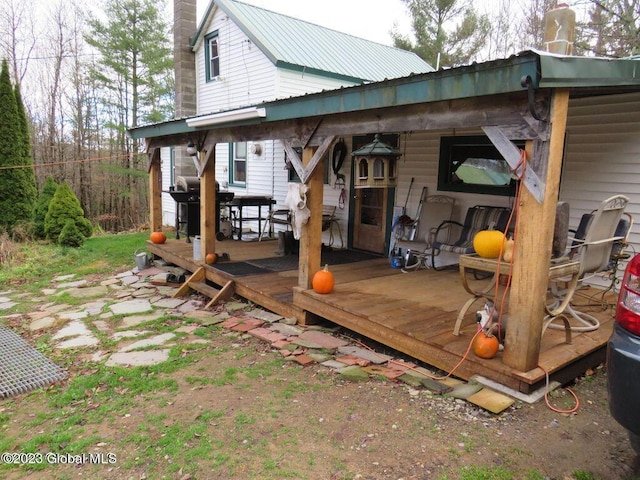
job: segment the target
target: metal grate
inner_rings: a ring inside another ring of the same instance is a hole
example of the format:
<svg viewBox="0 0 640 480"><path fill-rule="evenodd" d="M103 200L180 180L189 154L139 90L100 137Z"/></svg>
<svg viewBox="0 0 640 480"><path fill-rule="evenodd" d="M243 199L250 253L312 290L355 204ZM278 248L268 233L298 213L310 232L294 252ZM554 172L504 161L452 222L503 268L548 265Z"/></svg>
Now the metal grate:
<svg viewBox="0 0 640 480"><path fill-rule="evenodd" d="M28 392L63 379L67 376L67 372L57 366L10 329L0 323L0 399Z"/></svg>

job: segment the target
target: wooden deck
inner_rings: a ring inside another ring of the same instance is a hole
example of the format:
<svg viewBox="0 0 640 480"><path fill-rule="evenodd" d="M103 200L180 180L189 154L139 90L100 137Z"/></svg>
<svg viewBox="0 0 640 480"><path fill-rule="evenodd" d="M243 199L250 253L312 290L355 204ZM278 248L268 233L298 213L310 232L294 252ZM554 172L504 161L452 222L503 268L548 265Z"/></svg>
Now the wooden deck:
<svg viewBox="0 0 640 480"><path fill-rule="evenodd" d="M323 295L297 287L297 270L241 276L232 276L212 266L206 266L206 280L218 285L234 280L236 294L274 312L289 317L295 316L302 322L316 315L447 372L455 368L454 376L467 380L474 375L482 375L515 390L528 393L544 385L545 375L543 368L551 374L552 378L564 383L604 361L605 346L613 325L611 311L602 312L599 307L595 309L579 308L598 316L602 326L594 332L574 333L572 345L565 344L564 331L547 330L543 337L539 367L527 372L517 371L504 365L500 354L492 360L482 360L470 352L462 362L476 328L475 312L481 305L474 306L465 317L460 337L452 334L457 314L470 295L463 289L457 270L444 271L422 270L405 274L390 267L385 257L330 267L337 283L332 294ZM226 240L217 244L217 254L228 253L232 262L273 257L276 246L274 241L252 242ZM192 258L193 246L183 240L169 240L163 245L147 244L150 252L191 272L200 267ZM479 285L482 281L471 280Z"/></svg>

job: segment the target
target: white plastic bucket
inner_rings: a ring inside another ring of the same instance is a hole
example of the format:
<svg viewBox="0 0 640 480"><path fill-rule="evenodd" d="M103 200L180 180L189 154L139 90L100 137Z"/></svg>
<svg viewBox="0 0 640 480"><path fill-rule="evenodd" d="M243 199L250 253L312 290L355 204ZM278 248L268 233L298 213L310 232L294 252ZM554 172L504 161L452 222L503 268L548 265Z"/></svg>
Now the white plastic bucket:
<svg viewBox="0 0 640 480"><path fill-rule="evenodd" d="M201 259L201 241L200 236L194 236L192 241L193 245L193 257L194 261L200 261Z"/></svg>

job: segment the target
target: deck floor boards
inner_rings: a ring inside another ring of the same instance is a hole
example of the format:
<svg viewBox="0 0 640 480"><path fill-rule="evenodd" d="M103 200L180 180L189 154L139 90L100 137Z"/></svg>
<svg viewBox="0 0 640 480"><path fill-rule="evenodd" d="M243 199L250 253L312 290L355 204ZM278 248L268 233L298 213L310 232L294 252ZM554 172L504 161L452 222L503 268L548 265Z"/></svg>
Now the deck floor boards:
<svg viewBox="0 0 640 480"><path fill-rule="evenodd" d="M396 349L426 363L446 371L455 367L464 356L476 331L475 312L483 305L480 300L465 314L461 336L454 336L452 332L458 312L470 296L462 287L458 271L454 269L440 271L426 270L405 273L391 267L385 258L329 266L335 277L336 287L330 295L320 295L311 290L293 291L298 282L296 270L234 277L210 265L205 269L208 280L222 284L233 279L238 294L263 307L286 316L301 316L307 311ZM572 345L566 345L564 331L547 329L541 341L540 366L552 373L567 370L575 363L588 358L595 352L602 351L611 332L613 323L610 310L605 312L594 306L590 311L601 320L601 327L594 332L574 333ZM536 368L528 372L517 372L502 363L500 354L492 360L483 360L470 353L453 375L466 379L476 373L511 387L525 392L544 381L545 374L543 368ZM231 261L238 262L273 257L277 245L274 241L248 242L227 240L217 243L217 253L229 253ZM169 240L163 245L147 244L151 253L171 261L189 271L194 271L202 265L192 259L193 246L182 240ZM477 280L469 277L469 285L475 289L482 289L491 279Z"/></svg>

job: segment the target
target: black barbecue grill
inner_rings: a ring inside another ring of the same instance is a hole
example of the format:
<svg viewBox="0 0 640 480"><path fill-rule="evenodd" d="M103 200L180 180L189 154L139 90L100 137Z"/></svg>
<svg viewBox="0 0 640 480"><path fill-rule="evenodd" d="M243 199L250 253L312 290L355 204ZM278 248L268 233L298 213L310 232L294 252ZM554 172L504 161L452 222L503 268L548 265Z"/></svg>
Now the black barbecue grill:
<svg viewBox="0 0 640 480"><path fill-rule="evenodd" d="M177 176L175 187L171 188L168 192L176 202L176 238L179 239L181 234L185 235L188 243L190 241L190 237L200 235L200 181L198 177L194 176ZM222 239L220 233L220 213L221 205L230 202L234 197L234 192L220 191L218 182L216 182L216 215L215 222L218 235L218 239Z"/></svg>

